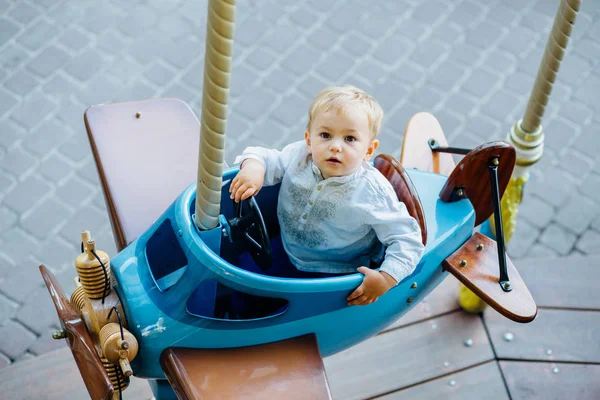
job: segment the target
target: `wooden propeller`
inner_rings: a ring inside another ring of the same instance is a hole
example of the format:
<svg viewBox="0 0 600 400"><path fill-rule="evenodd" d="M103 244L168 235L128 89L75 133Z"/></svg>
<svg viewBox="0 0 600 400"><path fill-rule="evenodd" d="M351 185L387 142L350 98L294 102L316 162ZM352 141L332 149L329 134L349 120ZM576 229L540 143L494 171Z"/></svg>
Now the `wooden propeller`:
<svg viewBox="0 0 600 400"><path fill-rule="evenodd" d="M66 297L64 292L53 274L44 265L40 265L40 271L53 301L61 324L66 334L66 339L81 374L90 396L93 400L100 399L104 399L109 400L113 398L114 389L98 355L95 350L94 344L84 323L80 316L74 309Z"/></svg>

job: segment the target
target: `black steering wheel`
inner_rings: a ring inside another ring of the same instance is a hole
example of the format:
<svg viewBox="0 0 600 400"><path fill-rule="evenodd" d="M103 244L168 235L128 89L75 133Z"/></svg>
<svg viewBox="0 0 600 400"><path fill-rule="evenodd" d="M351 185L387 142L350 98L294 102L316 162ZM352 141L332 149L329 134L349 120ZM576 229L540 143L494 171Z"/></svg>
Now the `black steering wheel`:
<svg viewBox="0 0 600 400"><path fill-rule="evenodd" d="M234 207L235 217L228 221L230 226L233 241L241 240L257 265L264 270L268 269L272 264L272 254L271 245L265 223L254 196L238 203L234 202Z"/></svg>

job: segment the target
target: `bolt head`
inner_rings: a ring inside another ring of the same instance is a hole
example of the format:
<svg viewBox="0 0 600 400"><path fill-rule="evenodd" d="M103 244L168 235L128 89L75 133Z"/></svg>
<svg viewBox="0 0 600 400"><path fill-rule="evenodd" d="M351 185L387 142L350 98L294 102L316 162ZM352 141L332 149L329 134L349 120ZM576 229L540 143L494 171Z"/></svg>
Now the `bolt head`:
<svg viewBox="0 0 600 400"><path fill-rule="evenodd" d="M473 343L473 340L471 338L464 340L464 345L467 347L472 347Z"/></svg>
<svg viewBox="0 0 600 400"><path fill-rule="evenodd" d="M504 340L508 342L511 342L514 338L514 337L513 333L509 332L508 332L504 334Z"/></svg>
<svg viewBox="0 0 600 400"><path fill-rule="evenodd" d="M492 160L492 164L496 166L499 165L499 159L497 158L493 158Z"/></svg>
<svg viewBox="0 0 600 400"><path fill-rule="evenodd" d="M482 251L484 249L484 245L481 243L479 243L476 248L477 251Z"/></svg>
<svg viewBox="0 0 600 400"><path fill-rule="evenodd" d="M454 380L450 380L448 383L448 385L452 387L456 386L456 381Z"/></svg>
<svg viewBox="0 0 600 400"><path fill-rule="evenodd" d="M461 268L462 267L466 267L467 265L467 261L465 260L461 260L459 264Z"/></svg>
<svg viewBox="0 0 600 400"><path fill-rule="evenodd" d="M408 303L412 303L413 300L412 297L410 297L405 301Z"/></svg>
<svg viewBox="0 0 600 400"><path fill-rule="evenodd" d="M52 333L52 335L53 339L58 340L63 339L67 337L66 331L64 330L60 330Z"/></svg>
<svg viewBox="0 0 600 400"><path fill-rule="evenodd" d="M412 289L417 288L418 285L417 282L413 282L411 286Z"/></svg>
<svg viewBox="0 0 600 400"><path fill-rule="evenodd" d="M461 189L458 189L456 192L459 197L462 197L464 195L464 191L461 187Z"/></svg>
<svg viewBox="0 0 600 400"><path fill-rule="evenodd" d="M136 112L135 116L137 120L138 119L141 118L141 113L140 112Z"/></svg>
<svg viewBox="0 0 600 400"><path fill-rule="evenodd" d="M553 351L550 349L549 348L546 352L547 355L549 356L553 354Z"/></svg>
<svg viewBox="0 0 600 400"><path fill-rule="evenodd" d="M558 374L560 371L558 367L554 367L552 370L552 371L554 374Z"/></svg>

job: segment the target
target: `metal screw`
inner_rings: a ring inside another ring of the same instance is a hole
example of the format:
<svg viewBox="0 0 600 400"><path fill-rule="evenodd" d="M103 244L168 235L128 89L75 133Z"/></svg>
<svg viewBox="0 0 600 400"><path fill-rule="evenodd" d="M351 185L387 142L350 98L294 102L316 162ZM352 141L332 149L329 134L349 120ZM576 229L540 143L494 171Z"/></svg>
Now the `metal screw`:
<svg viewBox="0 0 600 400"><path fill-rule="evenodd" d="M484 249L484 245L481 243L479 243L476 248L477 251L480 251Z"/></svg>
<svg viewBox="0 0 600 400"><path fill-rule="evenodd" d="M406 301L407 303L411 303L413 301L412 297L409 297Z"/></svg>
<svg viewBox="0 0 600 400"><path fill-rule="evenodd" d="M459 264L461 268L462 267L466 267L467 265L467 261L465 260L461 260Z"/></svg>
<svg viewBox="0 0 600 400"><path fill-rule="evenodd" d="M445 362L444 363L444 367L450 367L451 363L447 361Z"/></svg>
<svg viewBox="0 0 600 400"><path fill-rule="evenodd" d="M499 164L499 159L497 158L493 158L492 160L492 164L496 166L500 165Z"/></svg>
<svg viewBox="0 0 600 400"><path fill-rule="evenodd" d="M67 337L66 331L64 330L60 330L52 333L52 335L53 339L58 340L63 339Z"/></svg>
<svg viewBox="0 0 600 400"><path fill-rule="evenodd" d="M125 350L129 349L129 345L128 342L124 341L123 341L121 345L121 348Z"/></svg>
<svg viewBox="0 0 600 400"><path fill-rule="evenodd" d="M137 120L138 119L141 117L141 113L140 112L136 112L135 116Z"/></svg>
<svg viewBox="0 0 600 400"><path fill-rule="evenodd" d="M431 327L432 327L432 330L436 330L438 326L437 325L436 323L433 323Z"/></svg>
<svg viewBox="0 0 600 400"><path fill-rule="evenodd" d="M471 338L464 340L464 345L467 347L472 347L473 343L473 340Z"/></svg>
<svg viewBox="0 0 600 400"><path fill-rule="evenodd" d="M179 237L183 236L182 235L182 230L179 230L177 234L178 234Z"/></svg>
<svg viewBox="0 0 600 400"><path fill-rule="evenodd" d="M464 194L464 190L462 188L458 188L456 192L459 197L462 197Z"/></svg>
<svg viewBox="0 0 600 400"><path fill-rule="evenodd" d="M510 288L511 286L510 282L506 282L505 285L506 288Z"/></svg>
<svg viewBox="0 0 600 400"><path fill-rule="evenodd" d="M417 282L413 282L411 286L412 289L417 288L418 285Z"/></svg>
<svg viewBox="0 0 600 400"><path fill-rule="evenodd" d="M514 339L514 335L512 333L508 332L504 334L504 340L508 342L510 342Z"/></svg>
<svg viewBox="0 0 600 400"><path fill-rule="evenodd" d="M552 371L554 374L558 374L560 371L558 367L554 367L552 370Z"/></svg>
<svg viewBox="0 0 600 400"><path fill-rule="evenodd" d="M550 349L549 348L546 352L547 355L549 356L553 354L553 351Z"/></svg>
<svg viewBox="0 0 600 400"><path fill-rule="evenodd" d="M454 380L450 380L448 383L449 386L454 387L456 385L456 381Z"/></svg>

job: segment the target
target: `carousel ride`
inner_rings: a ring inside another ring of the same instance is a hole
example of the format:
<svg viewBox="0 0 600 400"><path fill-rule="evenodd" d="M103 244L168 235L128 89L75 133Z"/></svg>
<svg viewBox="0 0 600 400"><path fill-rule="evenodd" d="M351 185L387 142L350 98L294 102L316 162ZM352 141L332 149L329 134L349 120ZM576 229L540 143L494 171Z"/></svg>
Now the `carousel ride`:
<svg viewBox="0 0 600 400"><path fill-rule="evenodd" d="M438 121L428 113L417 113L407 124L400 161L387 154L378 155L372 163L390 182L421 228L425 253L414 272L376 302L364 307L348 307L346 297L363 281L360 273L342 276L290 278L278 267L290 264L285 253L278 248L279 230L276 213L279 185L264 188L257 196L237 205L229 199L229 184L239 169L225 167L224 154L229 78L232 52L235 1L209 1L200 140L197 136L198 122L187 104L175 99L155 99L138 102L93 106L85 112L85 123L101 181L119 254L111 260L98 247L88 231L82 234L81 253L76 260L76 288L69 300L48 268L39 266L64 328L53 336L67 341L92 399L120 398L132 375L148 379L156 399L233 398L237 396L303 398L331 398L321 357L337 353L372 336L402 316L451 273L465 285L462 303L485 302L507 318L524 323L534 320L538 309L526 286L506 254L503 217L516 212L503 193L518 190L526 178L526 168L540 158L543 142L541 118L579 6L578 1L562 1L525 117L512 128L508 142L489 142L470 150L449 147ZM450 153L465 155L456 167ZM197 170L197 181L190 185L190 171ZM199 143L199 155L189 143ZM481 225L488 236L474 231Z"/></svg>

